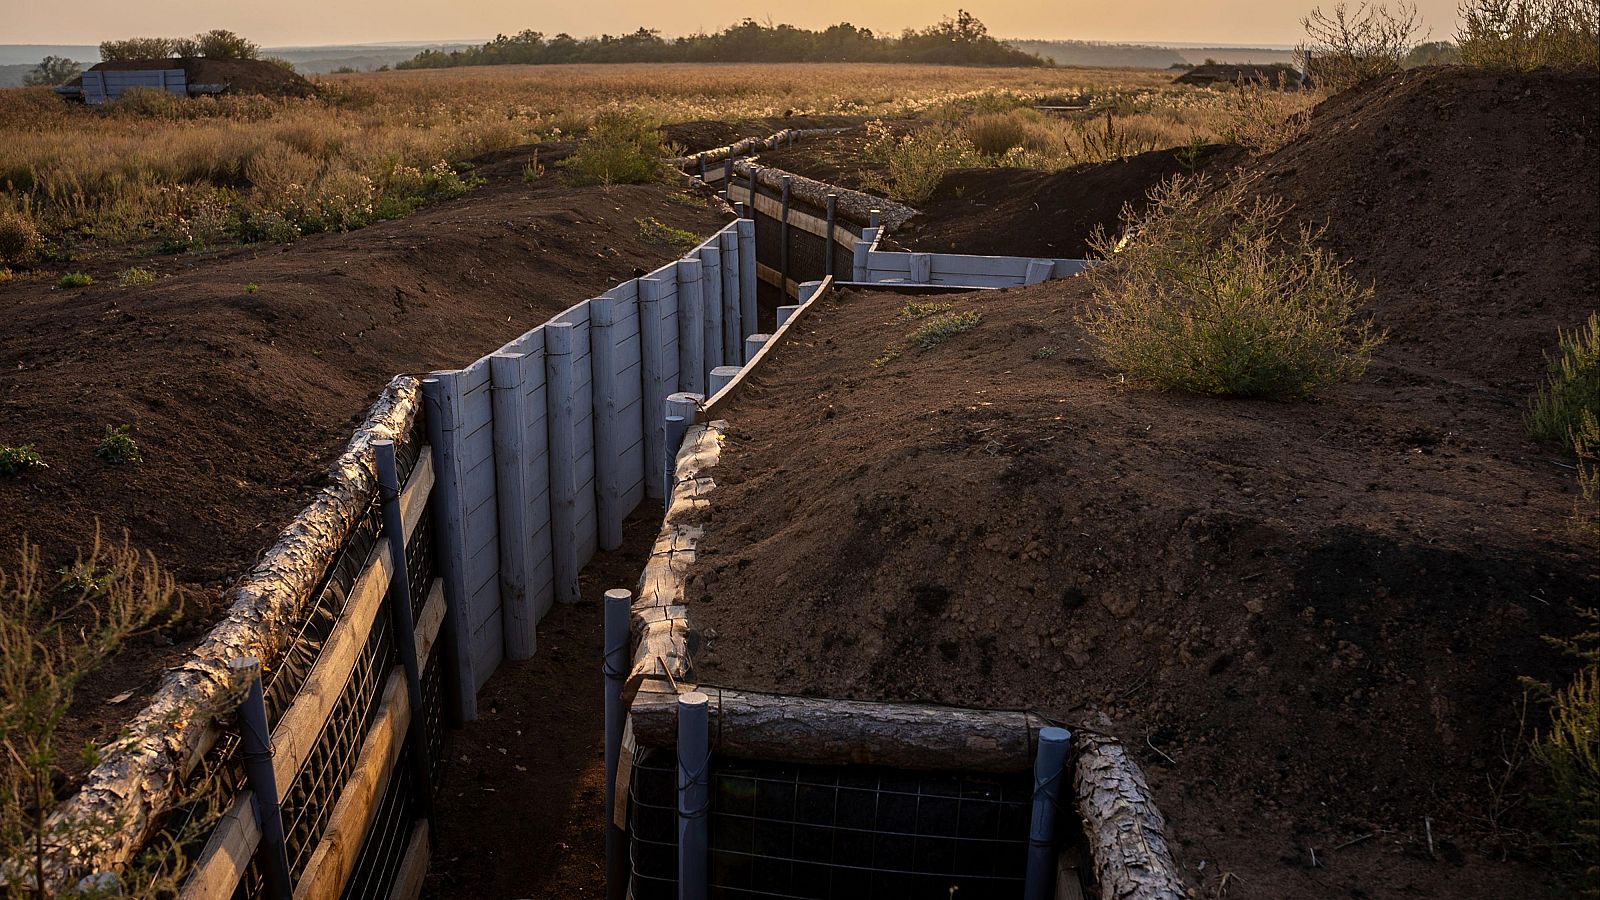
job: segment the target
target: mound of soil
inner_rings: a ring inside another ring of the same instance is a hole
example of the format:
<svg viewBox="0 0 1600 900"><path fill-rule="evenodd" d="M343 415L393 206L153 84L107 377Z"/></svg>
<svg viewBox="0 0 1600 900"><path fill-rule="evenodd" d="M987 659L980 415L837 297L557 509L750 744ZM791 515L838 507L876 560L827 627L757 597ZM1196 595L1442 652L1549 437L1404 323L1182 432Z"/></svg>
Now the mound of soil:
<svg viewBox="0 0 1600 900"><path fill-rule="evenodd" d="M97 520L107 537L129 532L134 546L154 553L183 585L192 610L186 627L130 649L83 691L70 739L104 736L209 620L212 606L304 504L372 400L394 374L463 365L571 304L679 255L683 248L646 241L637 222L647 216L699 235L720 228L726 216L689 193L659 185L572 189L550 176L524 184L527 149L479 166L488 183L465 197L351 233L308 237L288 246L254 245L209 255L123 258L76 263L100 282L86 289L56 290L44 272L0 285L6 327L0 329L0 445L35 444L50 468L19 478L0 478L0 549L8 566L23 535L42 546L49 568L64 565L92 539ZM109 465L94 455L107 425L130 424L144 458L138 465ZM118 288L117 271L131 264L153 269L163 277L147 287ZM103 706L105 696L135 691L121 706Z"/></svg>
<svg viewBox="0 0 1600 900"><path fill-rule="evenodd" d="M1054 173L1015 168L967 169L948 173L916 217L893 236L896 242L916 251L1061 258L1088 258L1088 240L1098 227L1116 233L1125 205L1142 211L1149 191L1162 181L1175 175L1224 170L1238 163L1244 154L1236 146L1208 145L1193 152L1185 148L1155 151L1104 163L1089 164Z"/></svg>
<svg viewBox="0 0 1600 900"><path fill-rule="evenodd" d="M229 93L248 93L272 96L309 96L315 93L315 86L305 78L284 67L264 60L246 59L216 59L200 57L127 60L97 63L89 71L134 71L182 68L188 84L225 84ZM73 84L82 84L79 77Z"/></svg>
<svg viewBox="0 0 1600 900"><path fill-rule="evenodd" d="M1074 318L1090 300L1083 279L943 300L983 314L978 327L926 352L907 346L902 295L846 293L827 299L725 415L732 423L687 600L706 641L696 676L711 683L821 695L1035 708L1069 723L1113 731L1137 750L1180 842L1190 876L1210 897L1557 897L1557 877L1508 836L1527 827L1528 768L1507 769L1543 709L1526 706L1520 676L1563 682L1576 666L1542 638L1576 631L1575 607L1600 597L1600 565L1565 528L1577 488L1564 455L1525 436L1521 414L1558 327L1574 327L1593 309L1600 270L1600 197L1570 188L1599 179L1594 77L1433 72L1380 82L1327 105L1311 135L1260 165L1264 187L1331 221L1328 239L1377 290L1371 314L1390 333L1364 379L1307 404L1263 403L1164 393L1121 383L1096 360ZM901 357L874 368L886 344L904 347Z"/></svg>

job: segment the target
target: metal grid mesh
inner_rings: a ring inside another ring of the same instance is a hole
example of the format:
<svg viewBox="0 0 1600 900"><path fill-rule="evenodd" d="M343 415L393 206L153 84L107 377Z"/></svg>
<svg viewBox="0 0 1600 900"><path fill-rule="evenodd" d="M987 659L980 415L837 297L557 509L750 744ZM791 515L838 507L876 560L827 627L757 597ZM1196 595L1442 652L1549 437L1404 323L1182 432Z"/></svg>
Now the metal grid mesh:
<svg viewBox="0 0 1600 900"><path fill-rule="evenodd" d="M849 900L872 897L946 897L957 888L962 899L1019 897L1026 860L1031 784L1028 775L993 777L912 773L856 766L793 766L714 759L711 774L709 883L715 897ZM676 896L676 763L670 751L647 750L636 761L631 783L630 836L635 900Z"/></svg>
<svg viewBox="0 0 1600 900"><path fill-rule="evenodd" d="M408 845L415 816L415 787L411 766L410 748L403 748L396 762L393 773L356 860L351 879L345 886L341 896L342 900L382 900L389 897Z"/></svg>

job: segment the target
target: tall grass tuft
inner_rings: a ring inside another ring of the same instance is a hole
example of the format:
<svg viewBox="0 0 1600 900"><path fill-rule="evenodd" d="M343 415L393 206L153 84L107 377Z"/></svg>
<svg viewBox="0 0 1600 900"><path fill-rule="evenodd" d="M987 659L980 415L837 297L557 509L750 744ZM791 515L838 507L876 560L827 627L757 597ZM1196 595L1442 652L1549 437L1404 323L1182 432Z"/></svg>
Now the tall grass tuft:
<svg viewBox="0 0 1600 900"><path fill-rule="evenodd" d="M1213 192L1204 177L1174 179L1153 190L1145 213L1127 217L1127 237L1120 242L1102 231L1090 244L1106 260L1090 272L1095 305L1080 318L1104 361L1121 372L1165 388L1219 395L1292 399L1309 397L1332 384L1359 379L1380 337L1356 315L1370 296L1318 242L1321 231L1305 227L1284 233L1285 208L1278 201L1248 200L1246 183L1231 183Z"/></svg>
<svg viewBox="0 0 1600 900"><path fill-rule="evenodd" d="M1600 70L1600 3L1595 0L1466 0L1460 11L1461 23L1457 35L1461 59L1466 64L1495 70L1528 71L1543 67L1571 70Z"/></svg>
<svg viewBox="0 0 1600 900"><path fill-rule="evenodd" d="M1530 403L1527 419L1528 429L1534 438L1550 443L1570 446L1583 423L1583 417L1600 418L1600 314L1591 314L1585 324L1570 332L1558 332L1558 346L1555 355L1547 355L1548 374Z"/></svg>
<svg viewBox="0 0 1600 900"><path fill-rule="evenodd" d="M670 175L665 160L673 154L656 122L636 113L607 109L597 116L577 148L571 155L557 164L571 184L582 185L640 184L665 180Z"/></svg>

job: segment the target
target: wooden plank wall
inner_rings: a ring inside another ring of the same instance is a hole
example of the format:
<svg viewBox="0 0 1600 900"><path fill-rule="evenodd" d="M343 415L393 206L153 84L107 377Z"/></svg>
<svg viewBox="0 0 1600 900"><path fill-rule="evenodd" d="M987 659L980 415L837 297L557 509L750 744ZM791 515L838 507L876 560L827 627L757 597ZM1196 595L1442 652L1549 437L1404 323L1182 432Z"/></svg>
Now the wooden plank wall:
<svg viewBox="0 0 1600 900"><path fill-rule="evenodd" d="M537 644L533 627L555 602L576 599L576 572L600 550L620 544L622 519L648 497L659 497L666 458L664 412L666 395L705 384L710 368L739 360L744 337L757 329L744 313L754 309L755 280L741 270L754 233L736 220L676 261L567 309L464 369L436 372L425 383L436 432L434 461L442 486L435 504L437 545L453 619L458 625L454 647L461 694L457 699L465 720L475 716L475 695L504 659L531 657ZM686 327L702 352L695 372L681 365ZM549 334L559 328L559 351Z"/></svg>

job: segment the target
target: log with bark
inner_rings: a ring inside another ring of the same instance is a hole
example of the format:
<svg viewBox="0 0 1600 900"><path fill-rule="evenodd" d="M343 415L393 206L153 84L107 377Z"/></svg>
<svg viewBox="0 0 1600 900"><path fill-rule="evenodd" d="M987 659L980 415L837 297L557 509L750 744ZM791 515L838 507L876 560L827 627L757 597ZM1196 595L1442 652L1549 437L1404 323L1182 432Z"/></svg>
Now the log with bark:
<svg viewBox="0 0 1600 900"><path fill-rule="evenodd" d="M770 167L755 167L757 183L775 191L781 190L783 176L790 176L790 196L814 208L825 209L829 193L837 195L837 213L842 218L861 225L869 224L872 211L879 211L881 225L888 231L893 231L916 214L917 210L905 204L863 192L847 189ZM733 166L740 183L747 183L752 171L752 163L738 160Z"/></svg>
<svg viewBox="0 0 1600 900"><path fill-rule="evenodd" d="M1081 730L1073 735L1076 754L1074 785L1077 804L1089 845L1101 897L1119 900L1188 900L1191 896L1182 879L1166 838L1166 821L1155 804L1142 771L1119 740L1100 734Z"/></svg>
<svg viewBox="0 0 1600 900"><path fill-rule="evenodd" d="M102 750L100 760L77 793L55 808L46 827L53 833L74 835L50 861L56 881L90 871L111 871L128 861L141 848L165 812L179 802L187 777L222 733L217 719L237 706L237 689L228 662L244 656L272 663L296 634L311 596L377 489L370 444L375 439L409 442L419 400L417 379L401 375L390 382L329 472L329 482L288 526L262 560L232 591L227 615L183 661L164 675L151 699L122 732L125 736ZM91 823L113 823L109 829Z"/></svg>

